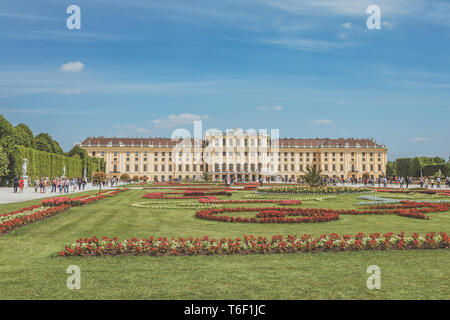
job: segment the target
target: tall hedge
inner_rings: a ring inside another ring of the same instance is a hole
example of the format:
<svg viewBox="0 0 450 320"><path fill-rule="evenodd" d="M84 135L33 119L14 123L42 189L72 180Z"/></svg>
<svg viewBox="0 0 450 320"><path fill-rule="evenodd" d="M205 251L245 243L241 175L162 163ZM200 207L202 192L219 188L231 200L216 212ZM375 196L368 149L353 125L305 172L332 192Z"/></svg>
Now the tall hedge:
<svg viewBox="0 0 450 320"><path fill-rule="evenodd" d="M18 160L14 167L14 173L21 176L22 172L23 159L28 159L27 176L32 179L43 176L50 177L59 177L63 175L63 168L66 167L65 175L68 177L83 177L83 168L87 168L87 176L88 178L93 171L101 171L102 161L99 159L89 157L88 159L81 159L74 157L70 157L29 148L21 146L17 146L18 150Z"/></svg>

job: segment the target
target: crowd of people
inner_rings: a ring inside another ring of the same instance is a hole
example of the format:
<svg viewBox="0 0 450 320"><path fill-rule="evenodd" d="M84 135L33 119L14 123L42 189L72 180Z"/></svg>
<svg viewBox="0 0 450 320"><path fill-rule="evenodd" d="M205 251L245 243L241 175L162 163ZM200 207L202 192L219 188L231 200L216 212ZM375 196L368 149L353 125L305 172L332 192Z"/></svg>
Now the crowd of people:
<svg viewBox="0 0 450 320"><path fill-rule="evenodd" d="M418 178L408 177L395 176L393 177L379 177L376 179L367 177L363 178L358 178L350 177L346 179L340 178L324 178L323 183L331 185L336 185L340 184L345 185L345 184L350 185L366 185L373 186L378 185L378 187L399 186L399 188L409 188L409 185L413 184L418 185L422 188L429 188L433 189L434 187L439 188L444 184L448 188L450 188L450 177L422 177Z"/></svg>
<svg viewBox="0 0 450 320"><path fill-rule="evenodd" d="M64 193L66 194L71 192L80 191L84 191L88 182L86 178L72 178L60 177L62 178L55 177L51 178L42 176L41 178L37 177L29 181L28 186L34 187L35 193L46 193L50 188L50 193ZM19 177L15 176L13 181L14 193L23 193L25 185L25 181L23 177ZM108 179L102 183L102 187L112 187L119 182L114 178L112 179ZM98 186L98 183L93 182L92 185L93 187Z"/></svg>

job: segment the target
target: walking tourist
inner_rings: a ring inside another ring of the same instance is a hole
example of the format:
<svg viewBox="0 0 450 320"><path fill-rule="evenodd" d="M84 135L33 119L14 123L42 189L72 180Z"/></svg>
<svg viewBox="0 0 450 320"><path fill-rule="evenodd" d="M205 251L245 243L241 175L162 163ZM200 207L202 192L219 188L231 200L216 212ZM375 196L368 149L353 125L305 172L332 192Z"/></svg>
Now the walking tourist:
<svg viewBox="0 0 450 320"><path fill-rule="evenodd" d="M15 176L13 181L14 189L14 193L17 193L18 192L19 184L19 178L16 176Z"/></svg>
<svg viewBox="0 0 450 320"><path fill-rule="evenodd" d="M24 180L22 177L19 181L19 188L21 193L23 193L24 185Z"/></svg>
<svg viewBox="0 0 450 320"><path fill-rule="evenodd" d="M38 191L39 185L39 179L36 177L34 181L34 185L35 193L39 192Z"/></svg>

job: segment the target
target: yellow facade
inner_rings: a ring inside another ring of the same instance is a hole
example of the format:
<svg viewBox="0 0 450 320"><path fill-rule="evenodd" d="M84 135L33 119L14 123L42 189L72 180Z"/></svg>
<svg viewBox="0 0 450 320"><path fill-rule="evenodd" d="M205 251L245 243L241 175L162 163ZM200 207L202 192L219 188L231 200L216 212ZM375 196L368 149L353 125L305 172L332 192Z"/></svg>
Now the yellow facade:
<svg viewBox="0 0 450 320"><path fill-rule="evenodd" d="M364 174L375 179L386 174L387 152L386 147L368 139L280 139L272 140L267 134L245 134L237 130L223 134L205 135L203 140L174 141L163 138L88 138L79 146L86 150L90 156L102 157L106 163L106 173L109 178L120 178L121 174L126 173L133 177L147 177L149 181L167 181L177 179L201 180L206 171L214 180L222 180L227 177L248 181L270 181L302 177L306 169L315 165L322 170L322 174L330 178L346 179L351 177L362 178Z"/></svg>

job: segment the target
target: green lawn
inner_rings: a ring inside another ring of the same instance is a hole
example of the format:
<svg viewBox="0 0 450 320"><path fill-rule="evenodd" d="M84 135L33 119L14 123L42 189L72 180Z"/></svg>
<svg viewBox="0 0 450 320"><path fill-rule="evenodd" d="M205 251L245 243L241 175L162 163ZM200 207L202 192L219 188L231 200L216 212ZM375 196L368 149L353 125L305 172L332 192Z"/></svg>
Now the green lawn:
<svg viewBox="0 0 450 320"><path fill-rule="evenodd" d="M450 232L450 212L430 214L431 219L427 221L390 215L382 216L353 216L341 215L341 219L333 222L312 224L248 224L226 223L201 220L194 217L195 210L157 210L130 207L132 203L145 201L141 196L150 190L132 190L82 207L75 207L60 215L24 227L0 237L0 299L450 299L450 251L378 251L302 254L234 256L156 257L130 257L126 256L87 258L56 258L57 253L80 237L102 236L117 237L122 240L133 237L165 236L170 237L205 236L233 238L249 234L269 236L276 234L304 234L375 232L418 232L443 231ZM302 207L356 208L358 195L342 195L335 199L319 202L306 200ZM70 265L78 265L81 269L81 290L67 290L66 285L66 268ZM366 286L367 275L366 270L369 265L377 265L381 268L382 290L368 290ZM40 202L36 200L31 202L0 205L0 214ZM241 199L245 192L235 192L232 199Z"/></svg>

